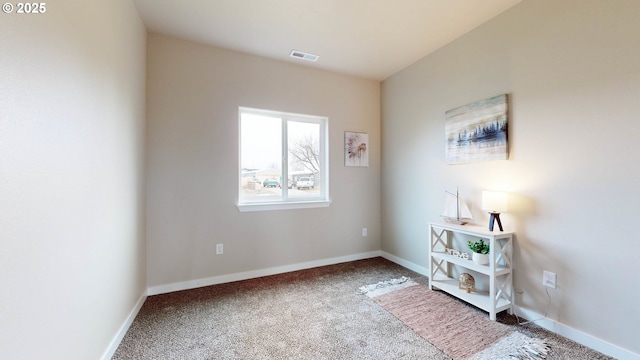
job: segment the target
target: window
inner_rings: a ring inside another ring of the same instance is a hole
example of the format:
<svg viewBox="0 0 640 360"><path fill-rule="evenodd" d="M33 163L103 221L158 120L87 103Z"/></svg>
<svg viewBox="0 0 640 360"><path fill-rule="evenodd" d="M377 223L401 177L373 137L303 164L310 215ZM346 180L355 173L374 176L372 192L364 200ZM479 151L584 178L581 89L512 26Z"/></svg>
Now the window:
<svg viewBox="0 0 640 360"><path fill-rule="evenodd" d="M329 206L328 187L328 174L327 117L294 114L247 108L239 108L240 156L240 176L238 208L242 211L249 211Z"/></svg>

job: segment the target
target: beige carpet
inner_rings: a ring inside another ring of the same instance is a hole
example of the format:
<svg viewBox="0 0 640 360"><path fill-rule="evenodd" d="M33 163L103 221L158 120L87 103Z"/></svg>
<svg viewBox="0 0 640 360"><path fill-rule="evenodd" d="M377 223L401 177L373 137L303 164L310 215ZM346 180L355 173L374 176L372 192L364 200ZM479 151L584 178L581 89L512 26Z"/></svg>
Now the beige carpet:
<svg viewBox="0 0 640 360"><path fill-rule="evenodd" d="M116 352L113 359L214 359L218 360L327 359L414 359L449 360L452 358L426 340L369 297L363 295L358 289L365 285L408 276L421 284L426 284L426 278L381 258L374 258L295 272L148 297ZM517 326L513 317L501 312L498 321L531 337L551 340L551 353L548 359L609 359L603 355L533 325Z"/></svg>

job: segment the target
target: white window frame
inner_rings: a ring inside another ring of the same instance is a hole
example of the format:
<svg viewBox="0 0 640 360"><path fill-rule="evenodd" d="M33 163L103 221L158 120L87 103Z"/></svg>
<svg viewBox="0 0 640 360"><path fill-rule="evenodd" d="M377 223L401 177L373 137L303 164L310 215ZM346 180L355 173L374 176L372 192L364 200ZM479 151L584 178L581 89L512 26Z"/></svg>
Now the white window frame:
<svg viewBox="0 0 640 360"><path fill-rule="evenodd" d="M240 212L261 211L312 208L329 207L331 202L329 196L329 166L328 117L291 113L243 107L239 107L238 116L238 148L239 152L238 165L238 201L237 206ZM242 201L242 133L241 124L242 114L253 114L271 117L278 117L282 119L282 183L287 184L288 178L288 138L287 125L288 121L307 122L320 125L319 138L320 151L319 158L319 165L321 174L319 178L320 186L320 194L316 196L288 198L288 186L281 186L282 192L282 197L278 200L269 199L268 201Z"/></svg>

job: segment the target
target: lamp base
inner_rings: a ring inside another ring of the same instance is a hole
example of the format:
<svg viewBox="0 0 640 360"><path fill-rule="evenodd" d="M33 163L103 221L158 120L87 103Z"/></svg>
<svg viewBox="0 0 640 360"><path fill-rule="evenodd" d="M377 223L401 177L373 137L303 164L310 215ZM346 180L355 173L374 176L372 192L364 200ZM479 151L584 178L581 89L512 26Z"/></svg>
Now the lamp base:
<svg viewBox="0 0 640 360"><path fill-rule="evenodd" d="M494 212L490 212L489 230L492 231L493 231L494 227L494 223L497 221L499 228L500 231L504 231L501 222L500 217L500 213Z"/></svg>

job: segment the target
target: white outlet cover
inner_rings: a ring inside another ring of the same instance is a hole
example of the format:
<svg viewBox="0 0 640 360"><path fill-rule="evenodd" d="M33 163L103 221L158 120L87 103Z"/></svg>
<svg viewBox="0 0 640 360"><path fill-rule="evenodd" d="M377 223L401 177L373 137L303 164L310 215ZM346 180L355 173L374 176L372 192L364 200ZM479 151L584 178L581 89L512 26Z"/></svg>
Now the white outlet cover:
<svg viewBox="0 0 640 360"><path fill-rule="evenodd" d="M543 271L543 285L546 287L555 289L556 287L556 282L557 278L556 273L551 272L547 271Z"/></svg>

